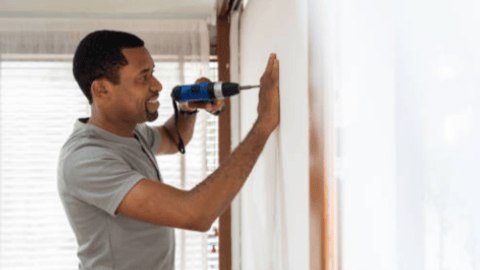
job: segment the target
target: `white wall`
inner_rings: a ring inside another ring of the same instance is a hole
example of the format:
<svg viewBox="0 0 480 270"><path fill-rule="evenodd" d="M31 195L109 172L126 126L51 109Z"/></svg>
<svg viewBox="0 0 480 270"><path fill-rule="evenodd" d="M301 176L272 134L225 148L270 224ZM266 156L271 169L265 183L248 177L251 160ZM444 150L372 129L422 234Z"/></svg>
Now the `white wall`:
<svg viewBox="0 0 480 270"><path fill-rule="evenodd" d="M304 270L309 269L309 239L308 186L309 157L308 138L308 91L307 4L306 0L295 1L281 0L257 0L249 2L241 17L240 44L240 84L257 84L266 67L269 54L275 52L280 62L280 80L281 122L279 127L271 136L264 150L241 193L241 257L242 269L254 270L273 269L287 269ZM253 90L241 94L240 118L242 140L246 136L257 116L258 90Z"/></svg>
<svg viewBox="0 0 480 270"><path fill-rule="evenodd" d="M395 19L390 0L367 0L363 1L343 0L338 3L336 46L338 86L341 103L341 112L338 118L340 127L342 128L340 142L341 174L340 178L341 214L341 264L345 270L364 269L384 269L395 270L397 266L396 195L395 160L396 156L395 139L395 44Z"/></svg>
<svg viewBox="0 0 480 270"><path fill-rule="evenodd" d="M479 16L480 6L477 0L411 0L407 1L399 0L322 0L321 24L334 29L322 36L324 45L336 44L322 60L334 58L334 64L325 68L325 74L332 75L341 108L335 118L341 129L339 140L340 149L337 176L341 182L340 195L341 244L340 255L341 269L387 269L391 270L480 269L480 232L478 162L480 125L478 108L479 94Z"/></svg>
<svg viewBox="0 0 480 270"><path fill-rule="evenodd" d="M340 110L335 110L335 124L339 129L336 175L339 179L340 269L389 269L478 269L480 264L480 230L478 169L479 95L479 1L473 0L409 1L393 0L311 0L308 13L316 19L307 27L306 1L251 0L243 16L241 29L241 84L257 83L270 52L277 52L280 60L280 87L282 107L281 129L271 139L242 193L242 269L286 269L273 263L283 251L272 248L277 243L282 244L282 227L273 227L272 216L285 214L289 269L308 269L308 155L306 30L310 27L312 42L320 46L310 49L320 72L319 86L336 93ZM256 117L257 91L241 95L241 129L243 138ZM271 200L279 186L284 188L285 213L280 202ZM280 150L280 161L276 163L275 150ZM318 27L317 34L312 26ZM277 237L276 243L270 236Z"/></svg>

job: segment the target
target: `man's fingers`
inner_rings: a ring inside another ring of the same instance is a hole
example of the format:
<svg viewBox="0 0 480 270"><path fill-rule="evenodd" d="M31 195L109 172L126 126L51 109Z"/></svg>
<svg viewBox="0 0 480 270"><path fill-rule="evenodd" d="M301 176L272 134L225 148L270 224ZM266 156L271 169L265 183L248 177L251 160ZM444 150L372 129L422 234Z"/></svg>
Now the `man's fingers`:
<svg viewBox="0 0 480 270"><path fill-rule="evenodd" d="M214 109L214 105L213 105L209 102L198 101L194 101L192 102L188 102L188 107L194 109L201 109L212 110Z"/></svg>
<svg viewBox="0 0 480 270"><path fill-rule="evenodd" d="M273 54L271 65L270 70L272 75L273 74L275 73L275 64L277 60L276 55L277 54Z"/></svg>
<svg viewBox="0 0 480 270"><path fill-rule="evenodd" d="M271 62L272 57L271 56L270 54L268 61L267 60L267 64L265 70L268 70Z"/></svg>
<svg viewBox="0 0 480 270"><path fill-rule="evenodd" d="M267 72L271 72L272 68L273 61L274 59L273 54L271 54L269 59L267 68Z"/></svg>
<svg viewBox="0 0 480 270"><path fill-rule="evenodd" d="M276 55L275 53L271 53L267 64L266 70L270 70L271 72L275 59L276 59Z"/></svg>
<svg viewBox="0 0 480 270"><path fill-rule="evenodd" d="M214 105L209 102L205 104L207 105L206 106L205 109L209 111L212 111L214 109Z"/></svg>
<svg viewBox="0 0 480 270"><path fill-rule="evenodd" d="M224 100L215 100L213 106L214 104L214 109L216 110L220 110L223 106L225 104Z"/></svg>
<svg viewBox="0 0 480 270"><path fill-rule="evenodd" d="M206 103L206 107L205 109L211 112L217 111L221 110L224 104L224 101L222 100L214 100L213 103L209 102Z"/></svg>
<svg viewBox="0 0 480 270"><path fill-rule="evenodd" d="M188 107L194 109L203 109L205 106L204 102L192 101L193 102L188 102Z"/></svg>
<svg viewBox="0 0 480 270"><path fill-rule="evenodd" d="M275 69L274 73L275 75L275 79L278 80L279 78L279 61L277 58L275 61Z"/></svg>
<svg viewBox="0 0 480 270"><path fill-rule="evenodd" d="M204 77L202 77L198 79L195 81L195 84L199 84L207 82L211 82L208 78Z"/></svg>

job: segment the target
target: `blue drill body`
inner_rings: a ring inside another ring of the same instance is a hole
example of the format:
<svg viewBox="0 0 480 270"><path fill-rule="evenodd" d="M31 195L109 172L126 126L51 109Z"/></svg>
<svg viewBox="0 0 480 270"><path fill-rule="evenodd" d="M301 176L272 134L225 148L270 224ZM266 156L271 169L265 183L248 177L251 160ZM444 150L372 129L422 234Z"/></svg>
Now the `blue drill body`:
<svg viewBox="0 0 480 270"><path fill-rule="evenodd" d="M198 101L202 100L203 101L211 101L211 98L209 96L209 90L208 90L210 83L206 82L208 83L205 83L189 85L178 86L174 88L175 96L181 98L174 98L179 102L185 102L197 100Z"/></svg>
<svg viewBox="0 0 480 270"><path fill-rule="evenodd" d="M238 94L242 90L258 87L260 86L244 86L242 87L235 83L218 82L210 83L206 82L206 83L178 86L174 87L171 95L173 99L179 102L200 101L205 101L210 102L217 99L221 99Z"/></svg>

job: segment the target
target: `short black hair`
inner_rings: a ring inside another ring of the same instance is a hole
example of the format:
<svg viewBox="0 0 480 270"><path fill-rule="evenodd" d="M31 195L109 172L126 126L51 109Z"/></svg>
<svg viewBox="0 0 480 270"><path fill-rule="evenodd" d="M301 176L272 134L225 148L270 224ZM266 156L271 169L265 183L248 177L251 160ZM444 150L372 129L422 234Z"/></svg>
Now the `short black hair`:
<svg viewBox="0 0 480 270"><path fill-rule="evenodd" d="M118 70L123 66L129 64L121 51L122 48L132 48L144 46L144 41L132 34L124 32L107 30L102 30L90 33L80 42L76 50L73 61L73 73L76 80L84 94L87 98L90 104L92 104L91 86L94 80L104 77L113 84L119 84L119 79Z"/></svg>

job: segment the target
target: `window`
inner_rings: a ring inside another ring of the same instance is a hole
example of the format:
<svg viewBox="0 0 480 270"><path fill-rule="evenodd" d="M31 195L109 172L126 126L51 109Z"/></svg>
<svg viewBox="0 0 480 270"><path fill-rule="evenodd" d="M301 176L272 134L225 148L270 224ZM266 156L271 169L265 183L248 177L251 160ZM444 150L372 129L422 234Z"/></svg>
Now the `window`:
<svg viewBox="0 0 480 270"><path fill-rule="evenodd" d="M78 269L77 246L73 232L69 225L58 195L56 185L56 172L59 151L73 129L74 122L77 118L90 115L88 103L73 78L71 56L35 56L35 58L9 59L0 62L0 269L33 269L37 270ZM157 158L165 182L178 187L190 188L216 169L218 165L217 126L217 117L201 111L197 117L194 137L186 149L186 155L177 154ZM177 230L177 248L176 269L188 270L193 269L218 269L218 252L211 252L214 246L218 251L218 239L213 234L213 228L218 226L218 221L207 234ZM157 61L155 75L162 82L164 91L160 94L161 107L158 120L151 124L163 124L173 113L172 101L169 96L170 89L179 82L180 75L184 76L186 83L193 83L196 78L192 78L188 70L196 67L185 63L182 70L178 62ZM217 80L217 62L211 62L210 77L212 81Z"/></svg>

